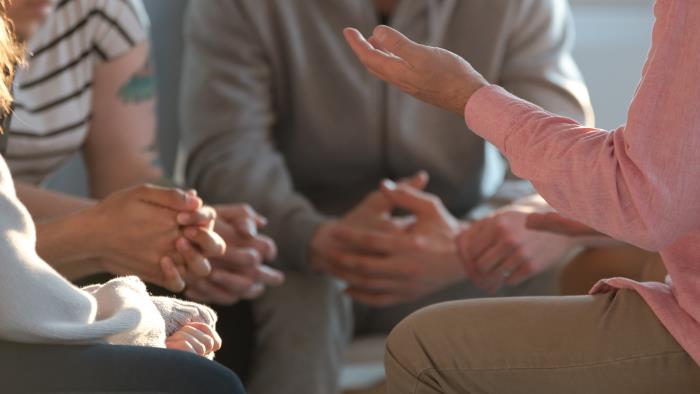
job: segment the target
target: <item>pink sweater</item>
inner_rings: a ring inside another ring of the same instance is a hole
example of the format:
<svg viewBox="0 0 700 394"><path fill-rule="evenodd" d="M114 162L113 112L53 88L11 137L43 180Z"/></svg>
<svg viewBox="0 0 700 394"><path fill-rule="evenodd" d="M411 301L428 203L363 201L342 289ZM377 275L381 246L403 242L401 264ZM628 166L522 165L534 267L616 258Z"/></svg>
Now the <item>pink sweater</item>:
<svg viewBox="0 0 700 394"><path fill-rule="evenodd" d="M607 279L595 286L591 293L609 291L615 288L627 288L637 290L665 326L696 362L700 364L700 223L700 0L657 0L655 8L656 21L651 50L643 71L643 78L630 108L626 125L612 132L584 127L571 120L552 115L493 86L481 89L470 100L465 110L466 121L471 129L498 147L508 158L515 174L530 180L545 199L560 212L619 239L652 251L660 251L670 277L666 283L639 283L623 278Z"/></svg>

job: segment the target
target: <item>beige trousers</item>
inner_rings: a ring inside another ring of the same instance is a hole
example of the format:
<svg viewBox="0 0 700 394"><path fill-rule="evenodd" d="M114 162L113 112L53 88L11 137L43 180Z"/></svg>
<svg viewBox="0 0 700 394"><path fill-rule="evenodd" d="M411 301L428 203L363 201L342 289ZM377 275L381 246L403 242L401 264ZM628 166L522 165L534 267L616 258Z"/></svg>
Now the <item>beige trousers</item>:
<svg viewBox="0 0 700 394"><path fill-rule="evenodd" d="M388 394L460 393L465 394L585 394L681 394L700 393L700 369L665 329L637 293L629 290L622 290L615 293L593 296L513 298L449 302L429 307L410 316L395 328L388 341L386 359Z"/></svg>

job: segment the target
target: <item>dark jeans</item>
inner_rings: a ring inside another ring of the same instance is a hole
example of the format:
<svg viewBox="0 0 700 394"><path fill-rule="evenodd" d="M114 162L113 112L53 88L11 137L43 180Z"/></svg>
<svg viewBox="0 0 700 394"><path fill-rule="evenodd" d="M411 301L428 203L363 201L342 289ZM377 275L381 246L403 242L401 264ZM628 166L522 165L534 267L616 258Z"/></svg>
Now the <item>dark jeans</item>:
<svg viewBox="0 0 700 394"><path fill-rule="evenodd" d="M217 325L217 330L223 341L223 348L217 352L215 357L218 362L234 371L244 383L248 380L253 362L253 353L256 339L255 332L255 325L253 316L252 307L248 301L242 301L232 306L212 306L217 313L219 318ZM102 274L79 280L77 284L82 286L109 281L113 276ZM172 293L159 287L149 284L148 288L151 293L157 295L173 296ZM174 296L182 298L181 294Z"/></svg>
<svg viewBox="0 0 700 394"><path fill-rule="evenodd" d="M233 372L217 363L196 355L180 351L132 346L101 345L79 346L31 345L11 343L0 341L0 392L9 394L32 393L129 393L156 394L235 394L244 393L241 383Z"/></svg>

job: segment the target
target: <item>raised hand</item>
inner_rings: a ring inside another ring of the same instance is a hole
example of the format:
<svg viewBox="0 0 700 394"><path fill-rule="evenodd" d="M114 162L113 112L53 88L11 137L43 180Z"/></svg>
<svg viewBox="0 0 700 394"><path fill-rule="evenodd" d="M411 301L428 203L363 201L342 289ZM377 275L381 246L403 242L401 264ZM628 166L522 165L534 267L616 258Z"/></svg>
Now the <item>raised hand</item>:
<svg viewBox="0 0 700 394"><path fill-rule="evenodd" d="M471 65L458 55L443 49L421 45L410 40L397 31L387 26L378 26L367 41L357 29L350 28L343 30L346 40L364 66L375 76L398 87L403 91L421 100L446 109L463 116L465 107L471 96L480 88L489 84Z"/></svg>

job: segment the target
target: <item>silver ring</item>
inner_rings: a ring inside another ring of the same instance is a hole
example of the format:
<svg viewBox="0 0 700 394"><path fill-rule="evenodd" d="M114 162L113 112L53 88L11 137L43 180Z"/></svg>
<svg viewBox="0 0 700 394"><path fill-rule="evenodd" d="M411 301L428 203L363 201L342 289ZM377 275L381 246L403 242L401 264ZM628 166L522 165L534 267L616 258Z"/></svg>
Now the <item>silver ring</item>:
<svg viewBox="0 0 700 394"><path fill-rule="evenodd" d="M513 273L513 271L511 270L501 270L500 272L503 279L508 279Z"/></svg>

